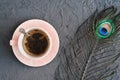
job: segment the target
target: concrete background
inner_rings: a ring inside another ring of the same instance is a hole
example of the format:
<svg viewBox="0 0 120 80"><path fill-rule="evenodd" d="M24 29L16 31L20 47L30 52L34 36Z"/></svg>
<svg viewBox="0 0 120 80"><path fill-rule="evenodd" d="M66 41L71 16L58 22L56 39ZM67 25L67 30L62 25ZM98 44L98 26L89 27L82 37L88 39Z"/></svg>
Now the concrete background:
<svg viewBox="0 0 120 80"><path fill-rule="evenodd" d="M18 61L14 55L11 47L9 44L9 42L15 29L16 29L18 25L25 21L29 19L37 18L38 19L42 19L49 22L51 24L52 24L57 31L59 35L61 44L60 49L58 54L62 53L61 52L61 47L66 44L69 40L65 37L67 36L71 36L71 38L74 34L74 33L80 24L92 14L97 7L100 10L106 7L113 5L117 7L119 10L120 6L120 0L0 0L0 80L53 80L55 70L59 62L58 56L49 64L45 66L36 68L32 68L24 65ZM120 79L116 78L118 79L113 79L116 80L120 80Z"/></svg>

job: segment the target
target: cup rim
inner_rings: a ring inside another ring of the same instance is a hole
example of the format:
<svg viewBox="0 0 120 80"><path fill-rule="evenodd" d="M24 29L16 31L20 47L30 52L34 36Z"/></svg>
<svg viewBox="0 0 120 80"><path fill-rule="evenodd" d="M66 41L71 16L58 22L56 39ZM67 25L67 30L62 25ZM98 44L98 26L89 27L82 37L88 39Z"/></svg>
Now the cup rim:
<svg viewBox="0 0 120 80"><path fill-rule="evenodd" d="M24 50L22 42L24 37L24 34L20 34L19 38L18 39L18 49L20 50L21 54L22 54L27 57L32 58L43 58L47 55L48 55L49 50L50 51L52 44L51 38L49 34L48 35L48 31L47 33L44 29L42 29L39 27L33 27L28 29L24 30L27 32L28 32L32 30L37 29L42 31L48 36L49 40L49 47L47 51L46 51L44 55L37 57L29 55L26 51L25 53L25 50Z"/></svg>

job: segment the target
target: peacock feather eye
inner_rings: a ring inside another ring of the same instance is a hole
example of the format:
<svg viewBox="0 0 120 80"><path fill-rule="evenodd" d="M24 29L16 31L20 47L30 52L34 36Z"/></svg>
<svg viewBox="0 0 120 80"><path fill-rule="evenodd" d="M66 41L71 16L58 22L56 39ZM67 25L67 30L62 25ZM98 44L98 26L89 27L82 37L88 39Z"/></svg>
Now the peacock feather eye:
<svg viewBox="0 0 120 80"><path fill-rule="evenodd" d="M103 20L99 21L96 25L96 29L95 32L96 30L96 35L99 39L106 38L110 37L114 31L114 24L112 20Z"/></svg>

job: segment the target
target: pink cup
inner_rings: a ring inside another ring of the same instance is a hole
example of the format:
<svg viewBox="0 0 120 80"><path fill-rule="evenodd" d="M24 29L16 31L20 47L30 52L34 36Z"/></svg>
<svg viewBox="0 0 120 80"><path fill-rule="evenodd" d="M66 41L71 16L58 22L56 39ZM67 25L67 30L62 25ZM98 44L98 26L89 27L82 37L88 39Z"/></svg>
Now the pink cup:
<svg viewBox="0 0 120 80"><path fill-rule="evenodd" d="M13 35L12 40L10 40L10 44L12 47L14 53L18 60L24 64L29 66L36 67L42 66L47 64L51 62L54 59L58 52L59 48L59 39L58 35L56 31L53 27L53 26L46 22L42 20L37 19L34 19L26 21L19 26L15 31ZM35 57L28 54L24 51L23 47L22 42L24 35L25 34L20 33L19 30L21 28L25 29L26 32L31 31L29 30L37 29L41 30L46 33L49 39L50 43L50 45L48 49L44 55L39 57Z"/></svg>

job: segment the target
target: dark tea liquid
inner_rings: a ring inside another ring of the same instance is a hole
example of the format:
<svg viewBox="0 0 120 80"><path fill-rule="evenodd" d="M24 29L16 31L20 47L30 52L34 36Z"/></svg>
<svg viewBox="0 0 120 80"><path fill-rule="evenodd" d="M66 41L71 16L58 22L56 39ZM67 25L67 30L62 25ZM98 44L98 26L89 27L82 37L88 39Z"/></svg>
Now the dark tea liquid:
<svg viewBox="0 0 120 80"><path fill-rule="evenodd" d="M29 36L25 35L24 36L23 43L23 47L26 53L27 53L33 56L40 56L44 54L45 54L45 53L49 47L49 39L47 35L45 35L47 34L42 31L37 29L34 30L32 30L28 32Z"/></svg>

